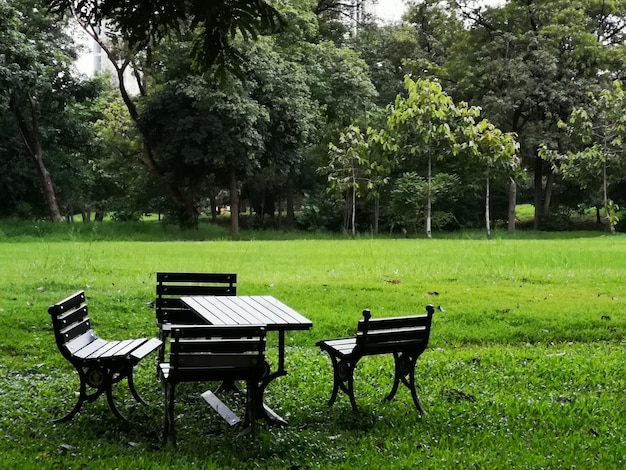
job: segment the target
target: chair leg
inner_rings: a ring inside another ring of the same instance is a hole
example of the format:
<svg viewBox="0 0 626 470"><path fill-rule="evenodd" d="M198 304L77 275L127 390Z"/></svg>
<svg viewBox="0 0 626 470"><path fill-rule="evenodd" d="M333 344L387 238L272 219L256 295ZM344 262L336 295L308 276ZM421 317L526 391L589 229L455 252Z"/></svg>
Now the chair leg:
<svg viewBox="0 0 626 470"><path fill-rule="evenodd" d="M252 380L248 380L246 386L246 407L244 423L244 429L249 427L253 440L256 436L256 426L257 410L263 406L262 399L262 394L257 383Z"/></svg>
<svg viewBox="0 0 626 470"><path fill-rule="evenodd" d="M58 418L53 419L52 422L57 423L63 423L68 421L72 419L80 410L84 402L88 400L88 397L86 391L86 379L84 371L81 368L77 367L78 372L80 381L79 390L79 396L75 405L65 416Z"/></svg>
<svg viewBox="0 0 626 470"><path fill-rule="evenodd" d="M415 367L416 361L413 361L413 367L410 372L409 382L409 386L414 403L417 409L421 415L425 415L426 413L417 394L415 384Z"/></svg>
<svg viewBox="0 0 626 470"><path fill-rule="evenodd" d="M386 400L392 400L397 392L399 384L406 373L403 372L404 367L401 363L402 360L397 352L393 352L394 362L394 371L395 369L394 378L394 382L391 390L387 396L386 395Z"/></svg>
<svg viewBox="0 0 626 470"><path fill-rule="evenodd" d="M336 400L339 388L339 383L341 382L338 375L338 364L336 359L334 356L330 356L331 358L333 369L333 389L331 393L331 396L328 402L328 407L332 406Z"/></svg>
<svg viewBox="0 0 626 470"><path fill-rule="evenodd" d="M134 367L135 366L131 365L128 372L127 379L128 386L131 393L135 400L145 405L149 405L144 399L139 393L136 388L134 384Z"/></svg>
<svg viewBox="0 0 626 470"><path fill-rule="evenodd" d="M351 406L354 411L358 410L354 394L354 381L353 377L356 364L353 364L345 360L339 360L334 356L330 355L333 367L333 389L328 404L329 407L333 405L336 400L338 394L338 390L341 389L349 398Z"/></svg>
<svg viewBox="0 0 626 470"><path fill-rule="evenodd" d="M426 413L417 395L415 384L415 371L418 355L414 356L406 353L401 354L394 352L394 362L395 366L394 383L390 392L386 397L387 401L393 399L398 389L399 383L402 382L410 391L412 398L417 410L422 414L426 414Z"/></svg>
<svg viewBox="0 0 626 470"><path fill-rule="evenodd" d="M117 407L113 398L112 383L109 383L109 384L106 389L107 402L108 402L110 408L114 415L120 419L122 421L126 422L128 421L126 417L121 413Z"/></svg>
<svg viewBox="0 0 626 470"><path fill-rule="evenodd" d="M166 442L169 435L169 437L173 447L176 447L176 436L174 412L175 400L175 384L167 382L164 386L164 409L165 413L164 420L164 430L163 437Z"/></svg>
<svg viewBox="0 0 626 470"><path fill-rule="evenodd" d="M64 416L60 418L53 419L53 422L58 422L60 423L69 421L79 412L85 402L93 403L96 399L106 391L106 387L103 382L99 382L99 380L106 380L106 375L101 369L97 368L83 367L76 365L74 366L77 371L80 379L79 394L78 400L72 410ZM87 393L87 385L88 385L96 390L91 393ZM94 383L94 377L97 377L97 381Z"/></svg>

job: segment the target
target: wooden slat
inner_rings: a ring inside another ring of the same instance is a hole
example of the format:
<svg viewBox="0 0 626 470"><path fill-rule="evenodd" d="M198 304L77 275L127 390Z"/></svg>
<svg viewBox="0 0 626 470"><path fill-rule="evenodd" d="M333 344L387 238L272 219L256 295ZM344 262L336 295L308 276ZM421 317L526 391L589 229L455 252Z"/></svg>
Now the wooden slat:
<svg viewBox="0 0 626 470"><path fill-rule="evenodd" d="M408 327L423 326L425 327L430 325L432 319L427 315L421 315L417 316L398 317L375 319L370 319L369 321L361 320L358 323L358 331L362 331L367 328L370 331L381 329L395 329Z"/></svg>
<svg viewBox="0 0 626 470"><path fill-rule="evenodd" d="M81 359L85 359L92 355L95 352L104 347L108 344L108 341L98 338L88 345L81 349L75 352L73 355Z"/></svg>
<svg viewBox="0 0 626 470"><path fill-rule="evenodd" d="M357 333L357 341L360 342L365 341L366 343L398 341L404 340L419 339L426 337L429 331L424 327L420 327L416 328L406 328L395 330L389 330L389 329L374 331L370 331L366 333Z"/></svg>
<svg viewBox="0 0 626 470"><path fill-rule="evenodd" d="M201 395L204 400L231 426L237 425L241 422L240 418L235 415L215 394L210 391L206 391Z"/></svg>
<svg viewBox="0 0 626 470"><path fill-rule="evenodd" d="M70 353L73 354L80 350L84 348L88 345L94 342L98 338L93 330L90 329L81 335L76 337L65 344L65 346Z"/></svg>
<svg viewBox="0 0 626 470"><path fill-rule="evenodd" d="M176 272L157 272L156 277L158 283L165 282L230 282L234 283L237 282L237 273L198 273Z"/></svg>
<svg viewBox="0 0 626 470"><path fill-rule="evenodd" d="M208 351L219 353L225 352L242 353L248 351L262 351L265 347L263 342L258 338L241 338L201 340L181 340L177 342L177 347L181 352Z"/></svg>
<svg viewBox="0 0 626 470"><path fill-rule="evenodd" d="M138 361L142 359L149 354L160 347L163 342L156 338L151 338L143 343L142 345L132 351L130 354L131 357Z"/></svg>
<svg viewBox="0 0 626 470"><path fill-rule="evenodd" d="M81 322L73 324L68 327L64 329L61 329L60 333L65 343L66 343L83 334L91 329L89 319L87 318Z"/></svg>
<svg viewBox="0 0 626 470"><path fill-rule="evenodd" d="M76 307L82 304L85 300L85 296L84 291L81 290L73 294L51 306L49 310L54 309L57 315L68 310Z"/></svg>
<svg viewBox="0 0 626 470"><path fill-rule="evenodd" d="M94 351L88 356L85 358L90 359L98 359L104 355L108 351L111 349L116 347L120 342L121 341L107 341L102 347Z"/></svg>
<svg viewBox="0 0 626 470"><path fill-rule="evenodd" d="M231 325L227 326L217 325L172 325L171 330L173 338L194 338L229 337L233 338L244 337L265 337L265 325Z"/></svg>
<svg viewBox="0 0 626 470"><path fill-rule="evenodd" d="M258 352L250 353L207 353L203 354L197 353L186 353L182 352L177 354L177 364L174 366L177 371L181 372L185 369L194 369L198 368L205 369L248 369L258 366L260 357ZM170 362L172 362L171 355Z"/></svg>
<svg viewBox="0 0 626 470"><path fill-rule="evenodd" d="M157 295L162 296L200 295L210 296L211 295L235 295L236 292L235 288L227 285L223 286L215 285L165 285L158 284L156 289Z"/></svg>
<svg viewBox="0 0 626 470"><path fill-rule="evenodd" d="M84 304L77 308L73 308L58 316L57 320L60 327L64 328L74 323L80 322L88 316L88 311L87 306L88 305Z"/></svg>
<svg viewBox="0 0 626 470"><path fill-rule="evenodd" d="M128 355L134 349L142 344L147 340L144 338L139 338L137 339L129 339L118 342L113 348L108 349L105 353L100 356L100 358L119 357L124 357Z"/></svg>

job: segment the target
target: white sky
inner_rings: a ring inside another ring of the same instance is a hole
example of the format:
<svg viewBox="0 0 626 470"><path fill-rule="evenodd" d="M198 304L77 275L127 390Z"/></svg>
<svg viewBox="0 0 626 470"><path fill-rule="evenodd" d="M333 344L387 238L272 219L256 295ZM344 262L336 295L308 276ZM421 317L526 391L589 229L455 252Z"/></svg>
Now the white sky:
<svg viewBox="0 0 626 470"><path fill-rule="evenodd" d="M399 21L406 8L406 6L402 0L379 0L375 7L375 13L381 20L386 21Z"/></svg>
<svg viewBox="0 0 626 470"><path fill-rule="evenodd" d="M399 21L407 6L403 0L378 0L378 3L374 7L375 14L384 22L395 21ZM502 2L502 0L483 0L483 5L494 5Z"/></svg>

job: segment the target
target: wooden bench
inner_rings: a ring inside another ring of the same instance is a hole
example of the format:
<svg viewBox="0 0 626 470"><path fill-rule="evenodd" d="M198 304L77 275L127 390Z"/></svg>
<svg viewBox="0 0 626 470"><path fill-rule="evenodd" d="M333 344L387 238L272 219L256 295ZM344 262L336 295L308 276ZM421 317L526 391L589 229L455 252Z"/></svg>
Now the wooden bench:
<svg viewBox="0 0 626 470"><path fill-rule="evenodd" d="M435 310L434 306L426 305L426 315L407 316L390 318L372 319L370 310L366 309L363 313L364 319L359 321L356 336L344 338L320 341L315 344L330 355L333 367L333 389L328 403L329 407L333 405L340 389L348 395L353 410L358 410L354 394L354 371L360 359L366 356L385 354L393 354L395 367L394 382L390 392L386 397L387 401L393 399L400 383L406 385L410 391L414 403L420 414L425 412L415 390L415 368L417 360L427 347L429 339L433 315Z"/></svg>
<svg viewBox="0 0 626 470"><path fill-rule="evenodd" d="M175 418L175 395L176 385L182 382L246 381L246 407L244 428L250 427L254 435L254 426L257 410L261 409L263 392L260 384L269 367L265 360L265 350L266 336L265 327L257 325L235 326L189 325L172 325L170 330L169 361L159 364L160 377L163 385L165 400L165 413L164 440L170 437L172 444L176 447ZM201 395L231 426L240 423L240 419L212 392L208 391Z"/></svg>
<svg viewBox="0 0 626 470"><path fill-rule="evenodd" d="M157 272L156 279L156 296L155 307L156 319L159 332L159 339L164 342L159 352L159 363L163 362L165 351L165 342L169 334L170 324L201 324L206 323L194 311L181 302L180 297L202 295L221 296L236 295L237 274L231 273L197 273L175 272Z"/></svg>
<svg viewBox="0 0 626 470"><path fill-rule="evenodd" d="M80 378L80 384L78 400L73 409L65 416L55 420L55 422L64 422L72 419L81 408L84 402L94 402L102 393L106 394L108 403L113 413L122 420L127 420L120 412L113 401L112 385L126 378L130 390L134 398L141 403L145 402L134 387L133 374L135 365L153 351L160 347L161 341L155 338L141 338L118 341L107 341L98 337L91 327L84 291L80 291L49 307L48 311L51 316L57 346L61 353L76 369ZM95 390L88 393L88 387Z"/></svg>

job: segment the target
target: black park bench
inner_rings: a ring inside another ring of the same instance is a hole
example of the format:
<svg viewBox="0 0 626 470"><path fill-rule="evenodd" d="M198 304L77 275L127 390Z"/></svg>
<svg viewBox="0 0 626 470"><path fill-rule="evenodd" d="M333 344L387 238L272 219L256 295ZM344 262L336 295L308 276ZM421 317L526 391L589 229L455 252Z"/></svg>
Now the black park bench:
<svg viewBox="0 0 626 470"><path fill-rule="evenodd" d="M84 402L94 402L101 394L106 394L108 403L113 413L122 420L126 420L114 403L112 389L113 385L126 378L130 390L136 401L146 404L134 386L133 375L134 367L146 356L160 347L161 341L155 338L141 338L116 341L109 341L99 338L91 327L84 291L79 291L49 307L48 311L51 316L57 346L63 356L75 367L80 379L78 400L73 409L66 415L53 421L62 422L70 420L78 413Z"/></svg>
<svg viewBox="0 0 626 470"><path fill-rule="evenodd" d="M328 404L329 408L335 402L339 389L348 395L353 410L358 410L354 394L354 371L360 359L366 356L386 354L393 354L395 366L394 382L390 392L386 397L387 401L393 399L401 382L410 390L414 404L421 415L425 412L415 390L415 368L417 360L427 347L431 329L432 319L435 309L434 305L426 305L427 314L421 315L372 319L370 309L363 310L364 320L359 320L356 336L345 338L325 340L316 343L321 349L329 354L333 367L333 389Z"/></svg>

